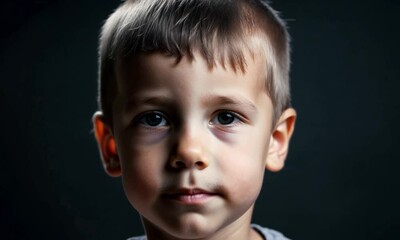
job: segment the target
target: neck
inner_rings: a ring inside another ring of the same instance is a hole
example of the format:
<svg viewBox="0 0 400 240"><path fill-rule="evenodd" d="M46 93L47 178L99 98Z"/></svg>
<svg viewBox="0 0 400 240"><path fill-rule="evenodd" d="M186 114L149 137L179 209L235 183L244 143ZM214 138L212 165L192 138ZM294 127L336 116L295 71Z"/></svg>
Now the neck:
<svg viewBox="0 0 400 240"><path fill-rule="evenodd" d="M255 230L251 228L252 207L244 214L235 221L216 229L214 232L207 232L201 235L184 237L180 237L167 232L161 229L157 226L150 222L146 219L142 217L142 219L146 232L147 240L211 240L262 240L263 238Z"/></svg>

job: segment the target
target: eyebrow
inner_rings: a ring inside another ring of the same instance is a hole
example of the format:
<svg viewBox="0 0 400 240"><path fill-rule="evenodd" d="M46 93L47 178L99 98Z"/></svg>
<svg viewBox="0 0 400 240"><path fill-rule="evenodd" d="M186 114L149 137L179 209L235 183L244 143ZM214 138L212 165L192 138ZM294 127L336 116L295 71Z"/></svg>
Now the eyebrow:
<svg viewBox="0 0 400 240"><path fill-rule="evenodd" d="M162 95L157 95L159 96L147 97L134 97L132 98L127 101L124 108L129 111L129 110L133 109L137 106L142 104L160 106L168 106L172 105L173 100L171 97Z"/></svg>
<svg viewBox="0 0 400 240"><path fill-rule="evenodd" d="M257 112L257 108L254 103L247 99L239 96L230 96L210 95L206 95L204 103L206 105L210 104L225 105L237 105L245 107L250 110L256 112Z"/></svg>
<svg viewBox="0 0 400 240"><path fill-rule="evenodd" d="M220 105L218 106L224 105L228 106L230 105L243 107L252 112L257 113L257 108L254 103L247 99L239 96L225 96L210 94L204 96L202 103L203 106L214 105ZM143 104L159 106L164 106L169 107L174 104L174 99L167 95L156 95L158 96L142 97L133 97L132 99L128 100L125 106L125 110L129 111L133 109L137 106Z"/></svg>

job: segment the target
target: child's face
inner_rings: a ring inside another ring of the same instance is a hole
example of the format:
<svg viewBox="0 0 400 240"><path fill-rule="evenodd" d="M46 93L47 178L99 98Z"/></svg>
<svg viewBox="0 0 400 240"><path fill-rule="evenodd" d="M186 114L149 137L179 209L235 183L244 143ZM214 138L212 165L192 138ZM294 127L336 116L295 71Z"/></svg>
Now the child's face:
<svg viewBox="0 0 400 240"><path fill-rule="evenodd" d="M174 58L158 54L139 56L117 73L118 93L113 105L113 131L101 120L101 114L95 115L96 136L98 140L107 172L115 177L122 174L123 184L128 200L143 218L147 234L164 234L184 238L205 237L228 231L229 227L235 231L249 225L254 203L261 189L265 167L276 171L282 168L287 149L287 143L292 132L295 113L290 109L280 118L276 127L272 126L273 114L273 106L265 88L264 60L247 57L247 72L234 71L228 66L224 68L218 65L211 70L201 57L196 54L193 62L184 57L178 64ZM115 139L116 149L113 147Z"/></svg>

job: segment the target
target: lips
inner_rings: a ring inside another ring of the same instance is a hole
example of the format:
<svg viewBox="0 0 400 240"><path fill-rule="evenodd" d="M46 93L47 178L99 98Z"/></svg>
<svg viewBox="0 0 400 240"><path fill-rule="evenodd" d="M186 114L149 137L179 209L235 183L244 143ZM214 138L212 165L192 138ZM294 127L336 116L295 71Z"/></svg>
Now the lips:
<svg viewBox="0 0 400 240"><path fill-rule="evenodd" d="M218 195L218 194L201 189L197 188L193 188L195 189L181 189L174 191L168 192L164 194L163 193L163 197L169 200L175 201L179 203L186 204L196 204L203 203Z"/></svg>

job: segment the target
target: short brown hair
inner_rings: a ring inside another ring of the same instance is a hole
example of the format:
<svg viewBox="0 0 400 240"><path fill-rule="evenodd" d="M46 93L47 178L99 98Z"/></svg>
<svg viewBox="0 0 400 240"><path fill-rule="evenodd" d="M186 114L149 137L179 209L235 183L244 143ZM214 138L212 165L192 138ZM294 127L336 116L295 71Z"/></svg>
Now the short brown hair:
<svg viewBox="0 0 400 240"><path fill-rule="evenodd" d="M127 0L116 9L103 26L99 43L99 106L107 122L112 123L112 103L117 91L117 82L115 78L115 64L117 60L126 60L140 53L159 51L180 58L184 56L193 57L194 51L198 51L212 68L217 62L225 66L227 62L231 67L245 71L244 51L248 50L252 55L256 54L248 44L249 36L261 36L266 62L266 87L273 104L275 118L279 116L284 109L290 106L289 74L290 64L290 38L285 23L269 5L266 1L260 0Z"/></svg>

